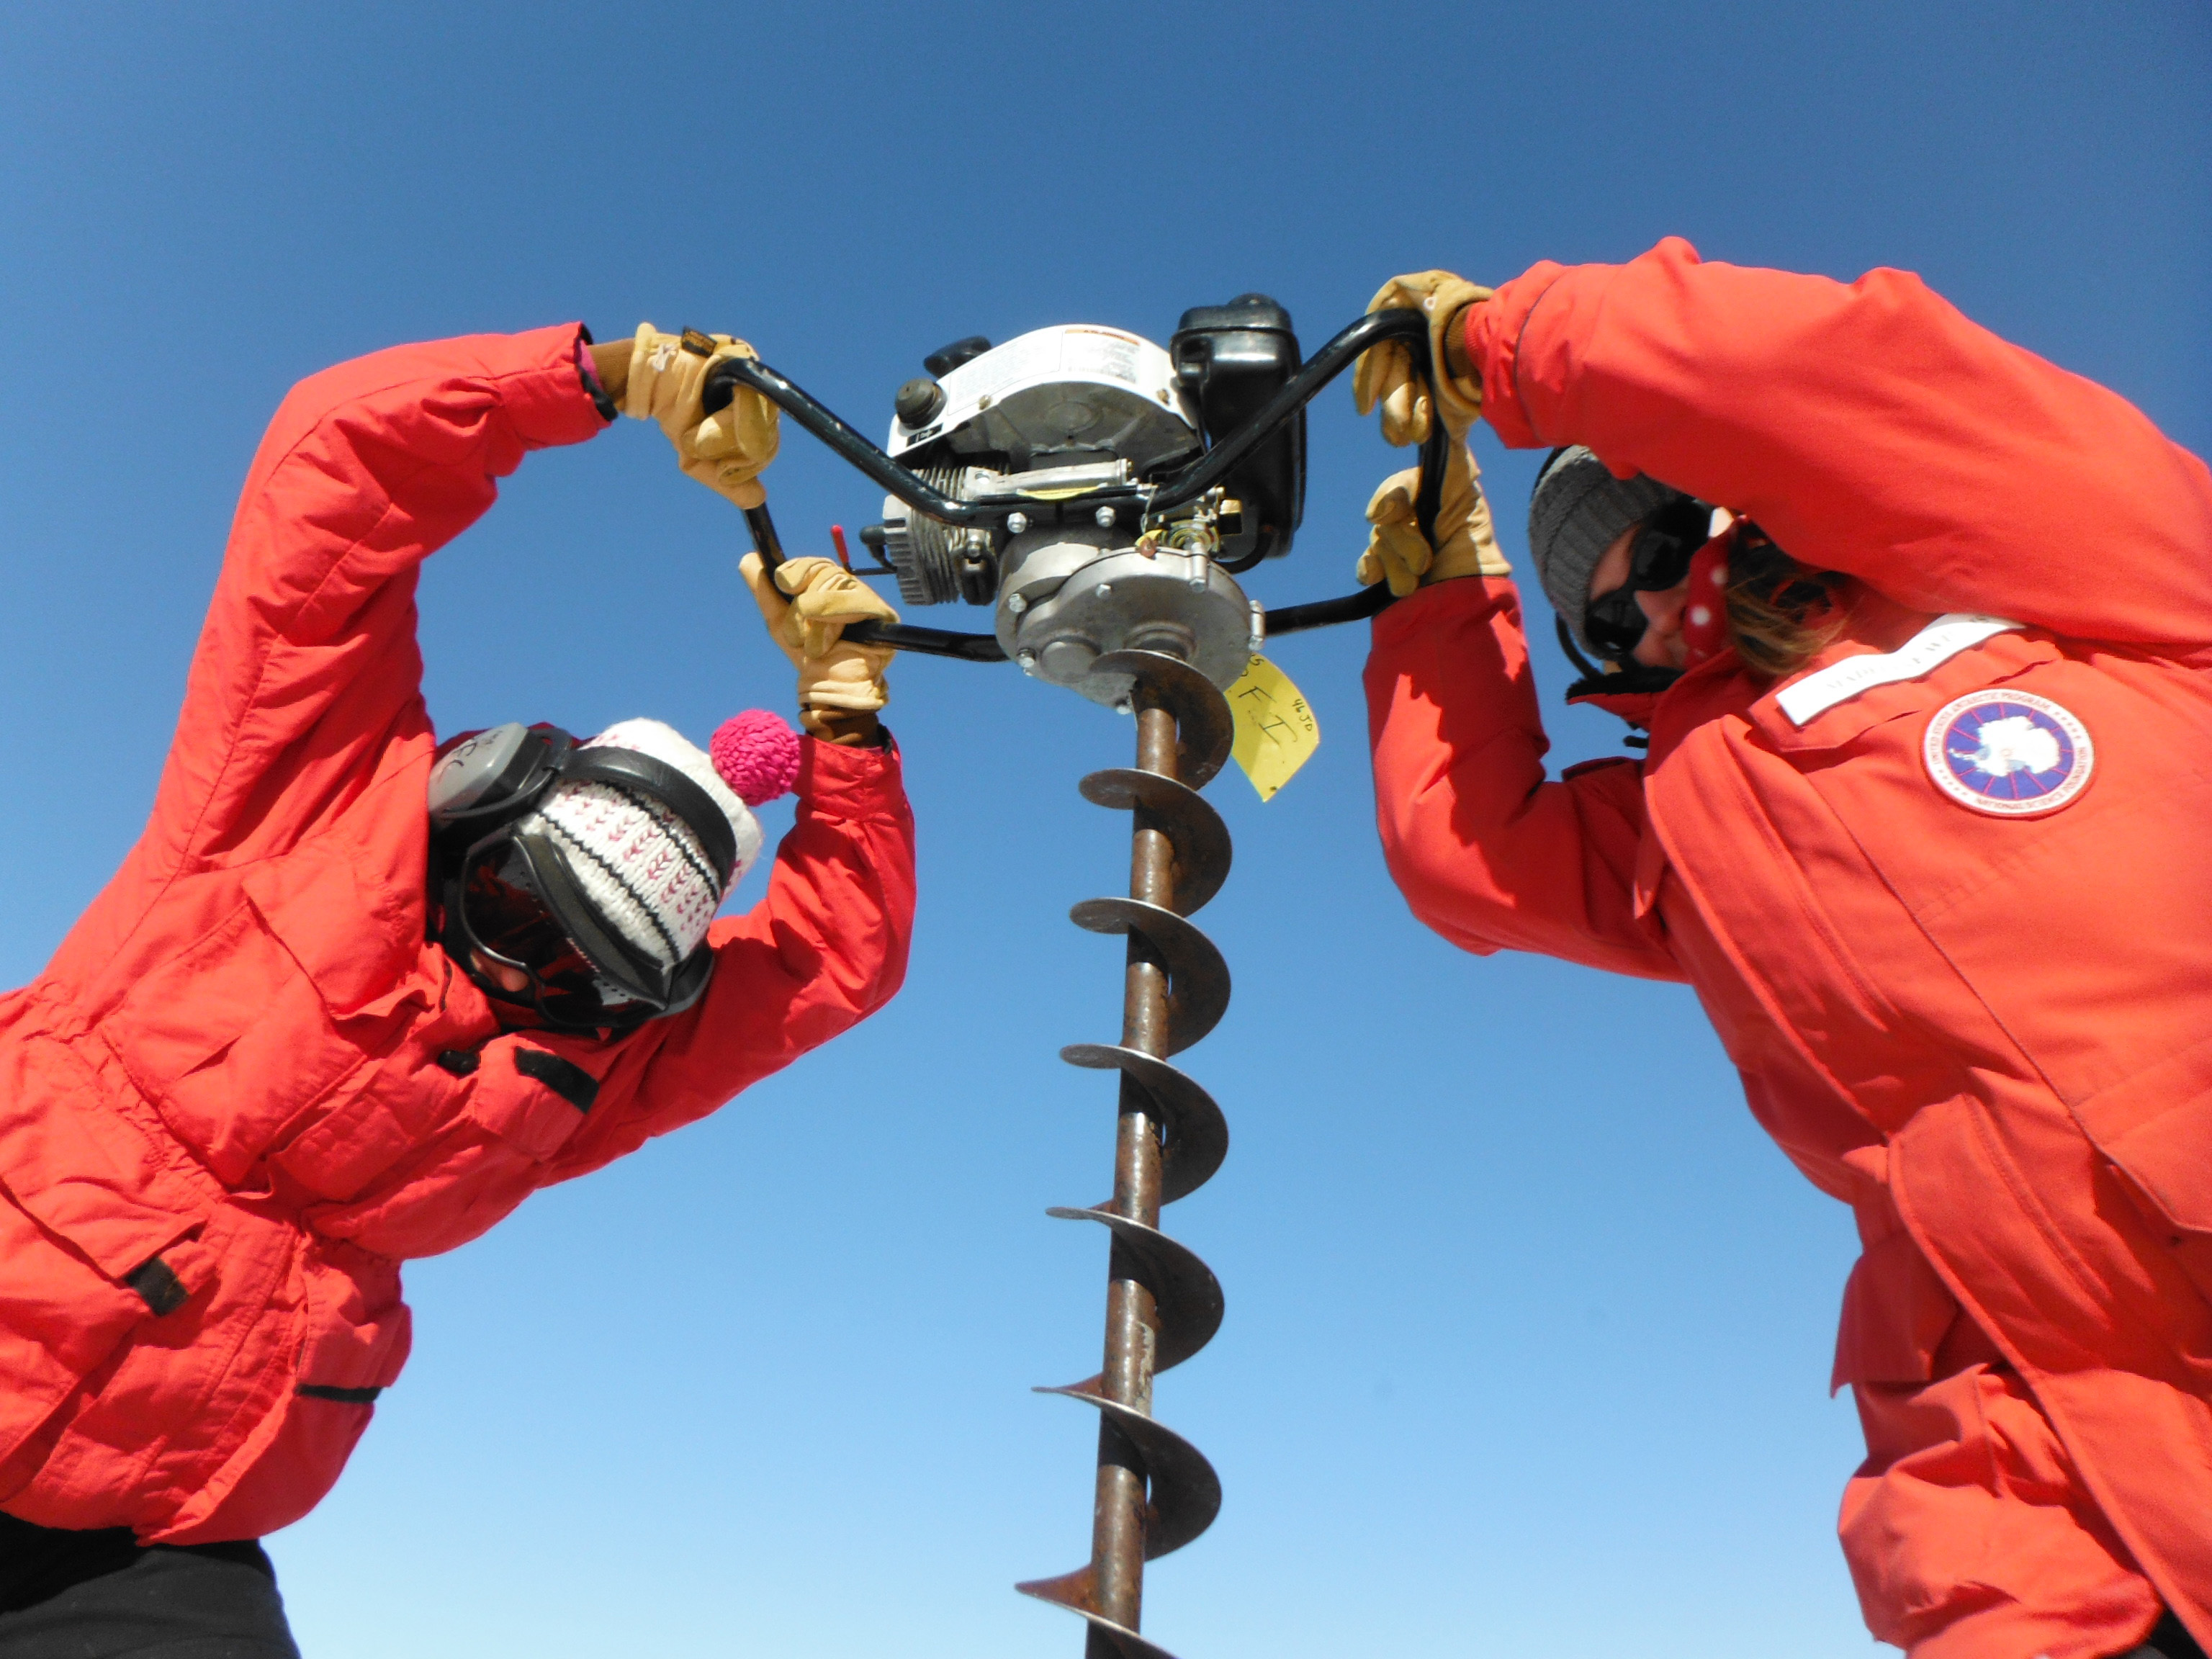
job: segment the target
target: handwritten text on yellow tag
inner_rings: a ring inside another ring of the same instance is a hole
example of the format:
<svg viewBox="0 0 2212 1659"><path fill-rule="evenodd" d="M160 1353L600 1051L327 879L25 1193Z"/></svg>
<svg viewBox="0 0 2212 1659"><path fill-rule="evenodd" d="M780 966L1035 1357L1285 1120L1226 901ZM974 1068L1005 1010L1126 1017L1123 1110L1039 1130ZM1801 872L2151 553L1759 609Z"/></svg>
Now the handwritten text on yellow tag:
<svg viewBox="0 0 2212 1659"><path fill-rule="evenodd" d="M1234 715L1233 755L1263 801L1272 799L1319 747L1320 737L1316 718L1294 684L1265 657L1255 654L1226 694Z"/></svg>

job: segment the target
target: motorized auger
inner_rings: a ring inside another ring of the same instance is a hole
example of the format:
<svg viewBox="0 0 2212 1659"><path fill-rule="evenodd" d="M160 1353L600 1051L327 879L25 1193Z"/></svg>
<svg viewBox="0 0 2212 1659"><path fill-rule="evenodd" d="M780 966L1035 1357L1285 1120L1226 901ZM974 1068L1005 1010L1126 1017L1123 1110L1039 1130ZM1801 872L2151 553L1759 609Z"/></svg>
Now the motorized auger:
<svg viewBox="0 0 2212 1659"><path fill-rule="evenodd" d="M1202 1260L1159 1230L1159 1210L1209 1180L1228 1150L1226 1121L1209 1094L1168 1059L1206 1036L1227 1009L1231 976L1219 951L1188 921L1223 885L1232 856L1226 825L1199 793L1230 758L1233 720L1225 696L1266 637L1372 615L1390 601L1387 587L1268 612L1244 595L1235 577L1289 551L1304 509L1306 404L1371 344L1401 340L1433 390L1426 317L1413 309L1370 313L1303 363L1287 312L1260 294L1186 312L1166 347L1113 327L1062 325L998 345L971 337L926 358L927 374L899 386L887 446L878 447L777 371L753 359L728 359L711 372L708 411L750 386L888 492L883 521L860 532L908 606L960 602L994 607L993 632L975 635L905 624L848 627L848 636L976 662L1014 661L1024 672L1135 716L1135 765L1085 776L1085 799L1133 817L1129 893L1076 904L1076 925L1127 939L1121 1039L1063 1048L1068 1064L1120 1074L1113 1195L1100 1204L1048 1213L1100 1223L1111 1234L1103 1362L1097 1376L1048 1391L1100 1412L1092 1556L1080 1570L1018 1586L1088 1620L1087 1659L1170 1659L1140 1633L1144 1563L1186 1545L1210 1526L1222 1502L1219 1479L1198 1449L1152 1416L1154 1376L1202 1349L1223 1320L1223 1291ZM1432 540L1449 439L1432 420L1415 507ZM756 549L773 566L783 554L766 507L747 512Z"/></svg>

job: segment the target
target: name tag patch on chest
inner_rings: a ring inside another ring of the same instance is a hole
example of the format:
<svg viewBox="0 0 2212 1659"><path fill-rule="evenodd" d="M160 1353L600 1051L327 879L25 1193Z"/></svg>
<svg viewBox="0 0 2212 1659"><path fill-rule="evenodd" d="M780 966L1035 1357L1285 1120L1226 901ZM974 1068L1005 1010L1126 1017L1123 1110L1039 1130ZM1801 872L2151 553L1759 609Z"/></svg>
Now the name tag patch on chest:
<svg viewBox="0 0 2212 1659"><path fill-rule="evenodd" d="M1998 633L2019 629L2022 625L2011 620L1975 613L1948 613L1933 620L1902 647L1890 653L1851 656L1812 673L1777 694L1777 703L1795 725L1802 728L1819 714L1875 687L1918 678L1957 654Z"/></svg>
<svg viewBox="0 0 2212 1659"><path fill-rule="evenodd" d="M2085 726L2070 711L2048 699L2016 690L1985 690L1958 697L1936 712L1926 727L1923 757L1930 778L1943 793L1974 811L2004 817L2024 817L2052 812L2069 804L2087 786L2094 764L2094 745Z"/></svg>

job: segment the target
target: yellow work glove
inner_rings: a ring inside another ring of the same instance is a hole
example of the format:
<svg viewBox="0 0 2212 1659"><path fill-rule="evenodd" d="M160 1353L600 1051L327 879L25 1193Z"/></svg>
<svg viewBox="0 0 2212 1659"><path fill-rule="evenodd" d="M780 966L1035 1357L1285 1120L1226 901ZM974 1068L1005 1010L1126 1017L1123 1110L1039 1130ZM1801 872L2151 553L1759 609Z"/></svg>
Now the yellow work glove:
<svg viewBox="0 0 2212 1659"><path fill-rule="evenodd" d="M744 507L760 507L766 499L757 477L776 456L779 441L779 412L775 405L750 388L739 387L729 405L709 418L703 414L702 398L708 374L715 363L732 356L756 357L749 344L726 335L707 335L688 330L680 335L664 334L645 322L636 330L621 409L630 416L656 420L676 449L682 471Z"/></svg>
<svg viewBox="0 0 2212 1659"><path fill-rule="evenodd" d="M1418 467L1394 474L1374 493L1366 513L1371 526L1369 545L1358 560L1355 574L1363 586L1387 579L1392 593L1402 598L1419 586L1462 576L1509 574L1511 568L1496 542L1489 505L1478 483L1473 459L1462 442L1451 447L1436 526L1439 544L1435 550L1419 532L1413 502L1420 476Z"/></svg>
<svg viewBox="0 0 2212 1659"><path fill-rule="evenodd" d="M845 624L869 618L896 623L897 611L860 580L825 557L789 559L777 568L772 581L759 555L748 554L739 568L773 637L799 672L799 702L802 711L829 710L872 712L884 708L889 697L883 672L896 653L892 647L847 641L841 637Z"/></svg>
<svg viewBox="0 0 2212 1659"><path fill-rule="evenodd" d="M1449 369L1446 337L1455 319L1467 306L1489 298L1492 292L1445 270L1431 270L1394 277L1377 292L1367 308L1369 313L1392 308L1419 308L1428 315L1431 349L1446 429L1461 444L1482 411L1480 383L1453 377ZM1402 342L1389 341L1364 352L1354 368L1353 393L1358 411L1363 417L1381 404L1383 436L1394 446L1413 445L1425 440L1429 431L1430 402L1425 385L1415 375L1411 353Z"/></svg>

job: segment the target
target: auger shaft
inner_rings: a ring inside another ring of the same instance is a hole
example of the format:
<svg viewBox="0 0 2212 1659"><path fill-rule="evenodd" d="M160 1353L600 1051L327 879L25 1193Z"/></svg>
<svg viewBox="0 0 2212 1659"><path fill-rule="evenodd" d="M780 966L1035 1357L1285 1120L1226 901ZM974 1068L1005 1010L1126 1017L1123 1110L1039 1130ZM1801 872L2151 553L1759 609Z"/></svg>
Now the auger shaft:
<svg viewBox="0 0 2212 1659"><path fill-rule="evenodd" d="M1092 1558L1098 1612L1132 1630L1140 1627L1146 1503L1143 1461L1114 1423L1106 1419L1101 1423ZM1158 1327L1154 1298L1125 1248L1116 1243L1110 1254L1103 1381L1105 1397L1150 1415ZM1158 1226L1160 1207L1160 1136L1150 1096L1125 1076L1121 1083L1113 1210L1147 1226ZM1122 1045L1157 1057L1165 1054L1169 1017L1169 975L1156 950L1141 935L1128 935ZM1174 847L1140 807L1133 817L1130 897L1171 910L1174 905ZM1177 727L1171 710L1140 702L1136 710L1138 769L1174 779L1177 769Z"/></svg>
<svg viewBox="0 0 2212 1659"><path fill-rule="evenodd" d="M1227 828L1198 793L1231 756L1231 714L1219 689L1176 654L1135 649L1099 657L1094 672L1127 676L1138 731L1136 766L1090 773L1079 787L1093 805L1133 813L1129 896L1082 900L1068 914L1077 927L1126 939L1124 1017L1120 1042L1069 1044L1060 1058L1077 1067L1120 1073L1113 1194L1097 1206L1050 1208L1051 1216L1104 1226L1111 1237L1103 1361L1098 1375L1042 1391L1085 1404L1100 1413L1091 1559L1076 1571L1020 1583L1018 1589L1082 1615L1089 1624L1085 1659L1172 1659L1140 1632L1145 1562L1181 1548L1207 1529L1222 1504L1218 1475L1192 1442L1153 1417L1153 1377L1200 1351L1220 1327L1224 1310L1220 1284L1200 1257L1158 1228L1161 1208L1202 1186L1228 1152L1228 1129L1218 1103L1168 1059L1204 1038L1227 1011L1231 976L1218 949L1187 918L1218 891L1232 861Z"/></svg>

